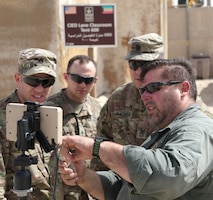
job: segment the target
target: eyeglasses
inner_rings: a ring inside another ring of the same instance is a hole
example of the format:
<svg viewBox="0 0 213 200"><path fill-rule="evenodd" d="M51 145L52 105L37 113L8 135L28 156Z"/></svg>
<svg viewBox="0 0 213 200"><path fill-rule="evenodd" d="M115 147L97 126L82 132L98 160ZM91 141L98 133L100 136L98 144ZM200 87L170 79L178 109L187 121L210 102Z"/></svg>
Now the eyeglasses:
<svg viewBox="0 0 213 200"><path fill-rule="evenodd" d="M151 94L152 94L160 90L163 85L172 85L181 83L183 81L169 81L167 82L154 82L149 84L142 88L139 88L139 91L141 95L146 91Z"/></svg>
<svg viewBox="0 0 213 200"><path fill-rule="evenodd" d="M87 85L93 83L96 78L94 77L87 77L81 76L77 74L68 73L66 74L70 75L70 78L75 82L81 84L83 82Z"/></svg>
<svg viewBox="0 0 213 200"><path fill-rule="evenodd" d="M129 65L130 69L134 70L135 71L140 67L141 67L147 63L149 61L141 61L129 60Z"/></svg>
<svg viewBox="0 0 213 200"><path fill-rule="evenodd" d="M41 84L43 88L47 88L51 86L55 83L55 78L38 78L30 76L24 76L23 79L25 83L33 87L36 87L40 85Z"/></svg>

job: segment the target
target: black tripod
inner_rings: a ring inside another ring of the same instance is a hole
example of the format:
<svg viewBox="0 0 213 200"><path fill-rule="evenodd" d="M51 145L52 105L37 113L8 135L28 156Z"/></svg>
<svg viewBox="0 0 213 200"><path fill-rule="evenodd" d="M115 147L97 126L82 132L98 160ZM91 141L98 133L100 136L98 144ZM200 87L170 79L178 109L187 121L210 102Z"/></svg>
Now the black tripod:
<svg viewBox="0 0 213 200"><path fill-rule="evenodd" d="M54 145L51 146L44 135L40 129L40 111L37 110L40 105L39 103L35 102L26 102L27 107L27 111L24 111L22 119L20 119L17 123L17 138L16 145L17 149L21 151L21 155L17 156L14 160L14 165L16 166L20 166L19 170L15 172L14 179L14 190L13 188L14 193L18 196L20 200L25 200L33 190L31 186L31 174L29 170L24 168L27 166L38 163L38 157L36 156L32 157L25 154L25 152L29 149L34 149L35 142L35 138L37 139L42 147L45 151L45 152L49 152L54 149Z"/></svg>

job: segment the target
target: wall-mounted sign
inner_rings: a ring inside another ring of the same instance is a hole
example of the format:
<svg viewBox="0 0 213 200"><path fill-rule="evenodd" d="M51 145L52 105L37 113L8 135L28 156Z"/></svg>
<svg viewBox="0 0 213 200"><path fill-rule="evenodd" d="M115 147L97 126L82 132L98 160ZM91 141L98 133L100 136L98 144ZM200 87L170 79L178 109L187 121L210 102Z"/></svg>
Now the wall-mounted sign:
<svg viewBox="0 0 213 200"><path fill-rule="evenodd" d="M65 42L65 46L78 46L99 47L113 47L117 45L116 34L116 14L115 5L113 4L107 5L109 4L101 4L97 5L63 5L64 13L64 24Z"/></svg>

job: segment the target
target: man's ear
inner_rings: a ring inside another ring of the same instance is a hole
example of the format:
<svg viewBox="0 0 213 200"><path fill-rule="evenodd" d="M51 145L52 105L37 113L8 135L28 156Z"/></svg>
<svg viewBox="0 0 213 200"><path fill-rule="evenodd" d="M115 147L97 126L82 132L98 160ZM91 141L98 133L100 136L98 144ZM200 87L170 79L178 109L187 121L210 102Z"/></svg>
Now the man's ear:
<svg viewBox="0 0 213 200"><path fill-rule="evenodd" d="M182 92L189 92L190 89L190 85L188 81L185 81L181 84L182 86L181 90L182 88Z"/></svg>
<svg viewBox="0 0 213 200"><path fill-rule="evenodd" d="M190 90L190 85L188 81L184 81L183 83L182 81L180 88L181 94L181 98L185 97L187 94L188 96L188 94Z"/></svg>
<svg viewBox="0 0 213 200"><path fill-rule="evenodd" d="M21 81L21 75L19 73L15 73L14 78L17 84L19 84Z"/></svg>
<svg viewBox="0 0 213 200"><path fill-rule="evenodd" d="M68 74L66 73L63 74L65 80L67 81L68 77Z"/></svg>

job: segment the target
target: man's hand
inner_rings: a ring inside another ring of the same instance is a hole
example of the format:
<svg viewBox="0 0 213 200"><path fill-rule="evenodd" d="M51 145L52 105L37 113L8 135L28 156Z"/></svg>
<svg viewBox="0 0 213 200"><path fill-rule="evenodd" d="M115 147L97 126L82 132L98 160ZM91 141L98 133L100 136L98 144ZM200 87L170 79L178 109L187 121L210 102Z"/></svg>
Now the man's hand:
<svg viewBox="0 0 213 200"><path fill-rule="evenodd" d="M60 161L59 164L59 170L58 168L61 177L64 183L71 186L75 186L77 183L77 173L75 173L74 169L70 168L68 164L65 162Z"/></svg>
<svg viewBox="0 0 213 200"><path fill-rule="evenodd" d="M62 179L65 184L72 186L74 186L80 183L82 180L85 174L86 169L86 165L84 161L77 161L73 163L69 164L68 164L65 162L60 161L59 164L59 172Z"/></svg>
<svg viewBox="0 0 213 200"><path fill-rule="evenodd" d="M91 159L94 156L92 156L94 141L92 138L81 136L63 136L63 139L61 148L60 153L63 157L67 163L73 162L75 161Z"/></svg>
<svg viewBox="0 0 213 200"><path fill-rule="evenodd" d="M67 163L86 160L92 158L94 142L95 141L91 138L83 136L63 136L63 140L61 149L60 153ZM115 172L121 177L130 183L131 183L131 179L130 179L128 170L124 156L124 149L123 145L122 145L107 141L101 142L101 143L99 151L99 156L100 158L107 167ZM76 169L77 174L80 175L79 174ZM86 170L87 174L88 170ZM138 147L141 148L143 147Z"/></svg>

